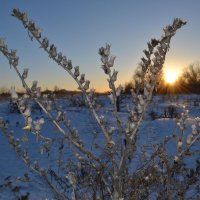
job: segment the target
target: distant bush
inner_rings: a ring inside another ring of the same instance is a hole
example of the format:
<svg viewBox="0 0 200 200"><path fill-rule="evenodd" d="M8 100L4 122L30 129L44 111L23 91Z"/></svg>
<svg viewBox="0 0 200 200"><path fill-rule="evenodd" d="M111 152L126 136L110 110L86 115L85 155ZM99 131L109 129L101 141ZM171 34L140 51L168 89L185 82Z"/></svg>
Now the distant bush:
<svg viewBox="0 0 200 200"><path fill-rule="evenodd" d="M172 105L169 106L165 108L164 109L164 117L167 118L177 118L178 117L178 113L176 107Z"/></svg>
<svg viewBox="0 0 200 200"><path fill-rule="evenodd" d="M18 107L17 103L11 100L10 101L8 105L8 109L10 113L20 113L20 111Z"/></svg>

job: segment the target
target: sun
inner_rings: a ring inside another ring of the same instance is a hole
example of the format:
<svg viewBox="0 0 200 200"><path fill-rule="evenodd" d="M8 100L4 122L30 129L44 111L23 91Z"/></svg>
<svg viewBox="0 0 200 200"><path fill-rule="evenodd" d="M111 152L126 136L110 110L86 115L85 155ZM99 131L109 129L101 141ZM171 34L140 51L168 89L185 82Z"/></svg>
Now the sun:
<svg viewBox="0 0 200 200"><path fill-rule="evenodd" d="M166 70L164 73L164 78L167 83L171 84L175 83L175 82L178 78L178 72L174 70Z"/></svg>

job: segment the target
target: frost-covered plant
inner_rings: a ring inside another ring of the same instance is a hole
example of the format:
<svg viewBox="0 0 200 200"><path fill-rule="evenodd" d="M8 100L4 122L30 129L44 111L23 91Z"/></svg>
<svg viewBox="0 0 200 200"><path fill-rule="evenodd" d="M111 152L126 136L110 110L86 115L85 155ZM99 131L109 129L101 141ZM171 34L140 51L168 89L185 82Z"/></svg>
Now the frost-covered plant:
<svg viewBox="0 0 200 200"><path fill-rule="evenodd" d="M55 98L48 95L41 95L41 89L35 80L30 88L26 82L28 75L28 69L25 69L21 74L18 68L19 59L16 54L16 50L9 50L3 39L0 39L0 50L8 60L11 67L13 67L19 77L27 93L20 98L13 87L11 90L12 100L17 104L21 113L24 118L25 124L23 128L25 132L21 139L17 138L13 132L8 127L3 119L0 120L0 127L7 137L9 142L14 148L19 156L29 167L43 178L55 194L56 199L110 199L115 200L146 199L154 197L161 199L165 199L184 198L189 189L189 185L197 186L200 178L194 179L199 173L199 166L187 177L188 169L184 169L183 159L186 154L192 153L192 147L195 142L199 140L200 134L199 130L200 128L199 118L196 119L196 125L192 125L192 133L185 137L186 124L188 111L184 108L184 110L177 122L182 134L171 135L165 138L164 141L156 145L150 158L146 158L142 165L139 169L134 170L134 163L133 159L136 153L137 147L138 131L148 106L150 103L169 48L171 39L179 28L187 23L176 17L172 24L164 28L164 35L159 39L153 39L148 44L148 48L144 50L145 57L142 58L141 71L143 79L143 83L139 92L132 90L132 106L127 106L128 115L127 122L122 121L118 111L117 104L122 88L115 85L118 73L114 68L115 56L111 55L110 51L111 45L107 44L99 49L102 64L102 68L107 78L110 90L109 97L113 106L112 116L117 120L113 127L107 123L106 117L101 114L95 104L94 97L95 93L94 89L90 89L90 81L86 79L85 74L80 72L79 66L73 66L72 61L66 57L63 53L57 51L56 45L50 43L47 37L43 37L40 30L34 22L29 20L27 14L14 8L12 15L21 21L31 40L35 39L51 59L68 73L76 82L83 95L86 104L93 118L90 123L97 123L96 131L87 134L91 137L98 140L98 142L92 142L89 147L87 143L81 137L81 133L74 127L65 110L56 102ZM32 99L38 104L51 122L59 134L47 136L43 127L46 121L43 117L37 119L33 119L31 114L32 110ZM29 132L34 134L43 160L43 155L47 155L47 165L32 157L24 144L29 138ZM177 142L177 153L173 156L168 155L166 144L173 139ZM180 176L188 183L185 187Z"/></svg>

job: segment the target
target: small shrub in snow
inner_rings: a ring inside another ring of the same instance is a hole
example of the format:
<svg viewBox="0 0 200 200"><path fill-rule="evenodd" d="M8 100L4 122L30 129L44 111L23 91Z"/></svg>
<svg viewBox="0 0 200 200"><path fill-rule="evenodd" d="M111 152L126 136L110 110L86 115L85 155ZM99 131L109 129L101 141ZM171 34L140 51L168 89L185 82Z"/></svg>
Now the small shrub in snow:
<svg viewBox="0 0 200 200"><path fill-rule="evenodd" d="M3 39L0 39L0 50L8 60L10 65L17 73L27 93L20 98L13 88L10 96L15 100L24 119L25 123L23 128L25 132L22 138L27 140L20 139L5 125L4 120L0 120L0 127L7 137L10 144L16 151L19 157L35 172L40 175L55 194L55 198L60 199L110 199L114 200L149 199L184 199L198 193L197 187L199 182L199 165L193 170L185 166L184 161L185 156L195 154L194 144L199 140L200 135L199 131L200 127L200 122L197 117L195 126L192 126L192 133L188 135L185 134L186 130L188 111L184 108L180 118L177 121L177 125L181 131L176 134L168 136L161 142L154 146L154 150L148 158L144 152L144 160L139 168L135 169L134 164L134 157L137 153L138 133L145 113L152 99L154 91L157 86L159 76L165 60L166 55L170 47L170 43L171 39L179 28L187 23L176 17L172 24L164 28L164 35L159 39L152 39L148 44L148 48L144 50L145 57L142 58L141 69L143 80L141 85L138 85L139 90L131 90L133 106L127 106L127 121L122 121L118 109L117 101L121 93L121 86L117 87L115 84L117 79L118 73L114 68L115 56L111 55L111 45L107 44L99 49L103 71L106 75L110 90L109 97L113 107L112 113L109 117L114 117L115 122L114 126L107 123L106 117L95 107L94 94L94 90L90 88L90 81L86 79L85 73L81 73L79 66L74 66L71 60L67 58L64 54L58 51L55 44L51 44L47 37L43 37L40 29L34 22L29 20L27 14L14 8L12 15L16 18L21 21L31 40L35 39L51 59L56 63L74 79L83 95L86 104L92 116L91 123L84 125L88 126L96 122L96 130L92 132L86 132L87 136L92 138L92 143L82 139L82 133L86 127L80 131L75 126L80 121L72 122L66 112L62 109L61 105L56 105L56 101L49 99L47 95L41 95L40 86L34 80L32 86L28 86L26 80L28 77L28 71L26 68L22 73L18 68L19 58L16 53L16 50L9 50ZM32 111L31 100L34 100L41 108L56 129L58 134L53 134L50 138L48 134L44 134L46 121L43 117L36 119L32 119ZM24 145L24 141L28 141L27 131L29 134L33 133L38 144L42 160L35 159ZM167 152L167 144L174 139L178 151L171 155ZM42 161L48 159L46 165ZM193 193L188 195L188 191Z"/></svg>
<svg viewBox="0 0 200 200"><path fill-rule="evenodd" d="M154 120L158 118L158 113L154 111L152 111L149 113L149 117L150 116L152 120Z"/></svg>
<svg viewBox="0 0 200 200"><path fill-rule="evenodd" d="M164 117L167 118L177 118L178 117L178 113L177 108L173 105L169 105L169 106L164 108Z"/></svg>
<svg viewBox="0 0 200 200"><path fill-rule="evenodd" d="M11 99L8 105L8 109L10 113L20 113L17 103L12 101Z"/></svg>

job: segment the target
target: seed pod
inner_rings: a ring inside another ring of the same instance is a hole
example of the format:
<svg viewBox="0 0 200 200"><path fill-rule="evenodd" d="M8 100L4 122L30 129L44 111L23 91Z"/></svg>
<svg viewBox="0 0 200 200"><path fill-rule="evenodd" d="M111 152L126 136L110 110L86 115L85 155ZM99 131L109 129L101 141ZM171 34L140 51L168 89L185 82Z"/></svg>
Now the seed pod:
<svg viewBox="0 0 200 200"><path fill-rule="evenodd" d="M105 64L108 62L108 57L106 56L102 56L101 59L102 63Z"/></svg>
<svg viewBox="0 0 200 200"><path fill-rule="evenodd" d="M115 56L111 56L108 62L107 63L108 68L109 67L113 67L115 58L117 57Z"/></svg>
<svg viewBox="0 0 200 200"><path fill-rule="evenodd" d="M84 90L88 90L89 88L90 81L88 80L87 79L84 86Z"/></svg>
<svg viewBox="0 0 200 200"><path fill-rule="evenodd" d="M14 59L18 56L16 54L17 50L12 50L11 48L10 57L12 59Z"/></svg>
<svg viewBox="0 0 200 200"><path fill-rule="evenodd" d="M104 56L104 49L106 48L102 47L100 48L99 49L99 54L102 56Z"/></svg>
<svg viewBox="0 0 200 200"><path fill-rule="evenodd" d="M50 47L49 53L50 55L50 57L55 58L57 55L57 50L55 46L54 45L53 43Z"/></svg>
<svg viewBox="0 0 200 200"><path fill-rule="evenodd" d="M114 69L112 76L111 77L111 81L114 82L118 79L117 78L118 71L115 71Z"/></svg>
<svg viewBox="0 0 200 200"><path fill-rule="evenodd" d="M197 130L196 125L194 123L192 126L192 134L195 135L198 133Z"/></svg>
<svg viewBox="0 0 200 200"><path fill-rule="evenodd" d="M160 55L163 56L165 55L165 52L161 46L158 46L157 48L159 52Z"/></svg>
<svg viewBox="0 0 200 200"><path fill-rule="evenodd" d="M36 91L37 87L37 81L33 81L33 83L31 89L33 92Z"/></svg>
<svg viewBox="0 0 200 200"><path fill-rule="evenodd" d="M46 109L47 111L51 111L52 107L52 102L51 101L47 101Z"/></svg>
<svg viewBox="0 0 200 200"><path fill-rule="evenodd" d="M12 65L17 66L19 62L19 57L17 55L17 57L13 59L13 61Z"/></svg>
<svg viewBox="0 0 200 200"><path fill-rule="evenodd" d="M3 52L6 54L8 54L8 48L6 44L3 48Z"/></svg>
<svg viewBox="0 0 200 200"><path fill-rule="evenodd" d="M161 44L162 49L163 49L166 53L169 47L169 45L163 42Z"/></svg>
<svg viewBox="0 0 200 200"><path fill-rule="evenodd" d="M137 107L137 111L140 115L142 112L142 108L140 104L139 103Z"/></svg>
<svg viewBox="0 0 200 200"><path fill-rule="evenodd" d="M85 81L85 74L81 74L80 81L80 82L82 85Z"/></svg>
<svg viewBox="0 0 200 200"><path fill-rule="evenodd" d="M40 131L41 129L41 124L38 123L38 121L34 121L35 128L34 126L35 131Z"/></svg>
<svg viewBox="0 0 200 200"><path fill-rule="evenodd" d="M60 53L62 52L58 53L57 62L60 63L62 62L63 56L62 58L62 53Z"/></svg>
<svg viewBox="0 0 200 200"><path fill-rule="evenodd" d="M11 95L11 98L14 99L18 99L18 96L16 92L14 87L11 87L10 91Z"/></svg>
<svg viewBox="0 0 200 200"><path fill-rule="evenodd" d="M153 47L149 41L148 43L147 43L150 54L152 53L154 48Z"/></svg>
<svg viewBox="0 0 200 200"><path fill-rule="evenodd" d="M150 69L150 70L152 74L156 74L157 70L153 65ZM156 61L157 63L157 60Z"/></svg>
<svg viewBox="0 0 200 200"><path fill-rule="evenodd" d="M62 63L62 64L65 68L68 64L68 62L66 56L63 56Z"/></svg>
<svg viewBox="0 0 200 200"><path fill-rule="evenodd" d="M38 120L38 121L41 125L45 123L45 121L43 117Z"/></svg>
<svg viewBox="0 0 200 200"><path fill-rule="evenodd" d="M26 124L23 128L23 130L27 130L27 131L31 130L32 125L30 124Z"/></svg>
<svg viewBox="0 0 200 200"><path fill-rule="evenodd" d="M28 22L28 15L25 11L23 14L22 12L21 18L22 16L22 20L24 23Z"/></svg>
<svg viewBox="0 0 200 200"><path fill-rule="evenodd" d="M100 117L99 115L100 122L103 123L105 118L102 114Z"/></svg>
<svg viewBox="0 0 200 200"><path fill-rule="evenodd" d="M179 160L179 157L177 156L174 157L174 161L176 164Z"/></svg>
<svg viewBox="0 0 200 200"><path fill-rule="evenodd" d="M128 125L129 129L129 131L135 130L134 129L136 125L135 122L131 122L131 120Z"/></svg>
<svg viewBox="0 0 200 200"><path fill-rule="evenodd" d="M36 91L36 95L37 97L41 97L41 88L39 87L37 87Z"/></svg>
<svg viewBox="0 0 200 200"><path fill-rule="evenodd" d="M32 32L32 33L35 37L39 39L41 36L41 29L39 28L35 28Z"/></svg>
<svg viewBox="0 0 200 200"><path fill-rule="evenodd" d="M78 66L74 67L75 72L74 70L74 76L77 78L80 74L79 70L79 66Z"/></svg>
<svg viewBox="0 0 200 200"><path fill-rule="evenodd" d="M103 69L105 74L109 74L111 72L110 68L104 65L102 65L102 69Z"/></svg>
<svg viewBox="0 0 200 200"><path fill-rule="evenodd" d="M155 47L159 44L159 40L158 40L154 38L152 39L151 40L151 44L154 48Z"/></svg>
<svg viewBox="0 0 200 200"><path fill-rule="evenodd" d="M47 49L49 45L49 41L48 38L45 37L44 39L43 37L42 46L44 49Z"/></svg>
<svg viewBox="0 0 200 200"><path fill-rule="evenodd" d="M34 161L34 169L39 170L40 168L38 161Z"/></svg>
<svg viewBox="0 0 200 200"><path fill-rule="evenodd" d="M147 66L149 65L149 61L143 57L141 59L144 65Z"/></svg>
<svg viewBox="0 0 200 200"><path fill-rule="evenodd" d="M177 144L178 149L179 153L182 149L183 143L180 139Z"/></svg>
<svg viewBox="0 0 200 200"><path fill-rule="evenodd" d="M0 48L6 47L5 46L5 42L3 38L0 38Z"/></svg>
<svg viewBox="0 0 200 200"><path fill-rule="evenodd" d="M169 37L174 35L175 34L174 31L173 27L169 25L164 28L163 29L164 32L166 37Z"/></svg>
<svg viewBox="0 0 200 200"><path fill-rule="evenodd" d="M57 121L61 121L63 118L63 112L62 111L58 111L58 113L56 119Z"/></svg>
<svg viewBox="0 0 200 200"><path fill-rule="evenodd" d="M186 24L187 22L182 20L179 18L175 18L173 22L172 28L173 27L175 29L182 27L181 26Z"/></svg>
<svg viewBox="0 0 200 200"><path fill-rule="evenodd" d="M106 47L101 47L99 50L99 54L103 57L108 57L110 54L110 49L111 45L106 43Z"/></svg>
<svg viewBox="0 0 200 200"><path fill-rule="evenodd" d="M146 50L143 50L144 53L147 58L150 59L150 55L149 51L145 49Z"/></svg>
<svg viewBox="0 0 200 200"><path fill-rule="evenodd" d="M29 21L28 26L27 24L27 28L30 29L28 30L32 32L33 31L36 29L35 24L33 21Z"/></svg>
<svg viewBox="0 0 200 200"><path fill-rule="evenodd" d="M105 56L109 56L110 54L110 49L111 45L106 43L106 48L104 48L104 54Z"/></svg>
<svg viewBox="0 0 200 200"><path fill-rule="evenodd" d="M67 65L67 69L70 70L73 68L72 65L72 61L70 60L68 60Z"/></svg>
<svg viewBox="0 0 200 200"><path fill-rule="evenodd" d="M19 108L21 112L22 110L22 113L25 109L25 105L20 105Z"/></svg>
<svg viewBox="0 0 200 200"><path fill-rule="evenodd" d="M115 127L111 126L111 128L110 126L108 132L111 136L115 130Z"/></svg>
<svg viewBox="0 0 200 200"><path fill-rule="evenodd" d="M28 68L25 68L23 72L22 77L24 79L26 79L28 75Z"/></svg>
<svg viewBox="0 0 200 200"><path fill-rule="evenodd" d="M137 122L138 120L138 114L134 111L130 111L129 116L129 120L133 122Z"/></svg>
<svg viewBox="0 0 200 200"><path fill-rule="evenodd" d="M27 107L23 114L24 114L25 117L29 117L31 114L31 108L29 107Z"/></svg>
<svg viewBox="0 0 200 200"><path fill-rule="evenodd" d="M74 184L75 186L77 182L77 178L75 173L73 172L69 172L67 176L66 177L69 181L70 184L74 186Z"/></svg>
<svg viewBox="0 0 200 200"><path fill-rule="evenodd" d="M142 95L138 95L139 103L142 107L145 103L144 99L143 99Z"/></svg>
<svg viewBox="0 0 200 200"><path fill-rule="evenodd" d="M192 135L188 135L186 142L187 145L189 146L191 144L193 137Z"/></svg>

